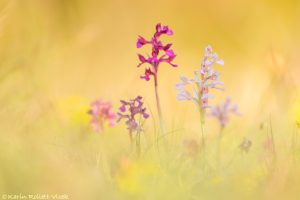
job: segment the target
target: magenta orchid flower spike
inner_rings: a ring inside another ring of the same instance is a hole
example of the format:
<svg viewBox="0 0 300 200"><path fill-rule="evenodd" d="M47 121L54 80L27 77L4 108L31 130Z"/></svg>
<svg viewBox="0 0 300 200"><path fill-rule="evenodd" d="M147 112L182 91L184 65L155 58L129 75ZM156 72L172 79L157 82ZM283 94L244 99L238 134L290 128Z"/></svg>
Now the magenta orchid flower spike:
<svg viewBox="0 0 300 200"><path fill-rule="evenodd" d="M194 78L190 79L183 76L180 77L181 81L176 85L176 89L180 92L177 96L177 100L190 100L194 102L200 110L202 123L204 123L205 113L205 109L210 107L208 103L209 98L214 97L209 93L210 89L216 89L223 90L222 85L224 84L220 80L220 73L213 69L214 64L224 65L224 61L218 59L218 55L212 51L212 47L209 45L205 50L204 57L201 63L201 69L194 71ZM189 92L186 88L187 85L192 85L192 92Z"/></svg>
<svg viewBox="0 0 300 200"><path fill-rule="evenodd" d="M112 105L110 102L106 102L101 99L99 99L91 103L91 108L88 113L92 116L92 121L91 119L90 123L95 131L97 132L101 132L103 130L105 121L106 122L108 122L110 126L114 126L116 122L117 117L116 113L115 113L111 111Z"/></svg>
<svg viewBox="0 0 300 200"><path fill-rule="evenodd" d="M229 117L229 116L231 113L236 115L240 115L239 111L238 113L238 109L237 105L231 105L231 100L228 96L225 101L222 104L212 107L211 112L211 116L215 117L218 120L221 127L222 128L224 128L228 123L230 118Z"/></svg>
<svg viewBox="0 0 300 200"><path fill-rule="evenodd" d="M140 76L141 79L145 79L146 81L150 80L152 75L154 81L155 91L157 107L161 129L164 131L163 124L161 107L159 98L158 89L157 90L158 84L158 73L159 67L161 63L167 63L173 67L177 67L177 65L172 63L176 56L174 52L171 48L172 44L171 43L167 44L163 44L160 37L163 35L173 36L173 31L167 26L162 26L159 22L156 26L156 30L152 38L148 40L141 36L139 36L136 45L137 48L141 48L146 45L151 45L152 48L151 55L146 56L139 54L138 55L140 62L137 67L140 67L145 64L149 65L145 69L144 75Z"/></svg>
<svg viewBox="0 0 300 200"><path fill-rule="evenodd" d="M144 76L141 76L141 78L146 80L147 81L151 80L150 79L150 75L155 77L154 78L155 80L158 72L159 65L164 62L169 64L173 67L177 67L178 66L172 63L172 62L176 56L173 50L170 49L172 45L171 43L164 45L160 39L160 36L165 35L171 36L173 35L173 31L166 26L162 26L159 22L156 26L156 31L153 36L151 40L147 40L141 36L140 35L138 39L136 45L137 48L140 48L148 44L152 46L152 50L151 55L146 57L140 54L138 54L138 59L139 57L140 62L137 67L139 67L144 64L149 64L151 68L146 68Z"/></svg>

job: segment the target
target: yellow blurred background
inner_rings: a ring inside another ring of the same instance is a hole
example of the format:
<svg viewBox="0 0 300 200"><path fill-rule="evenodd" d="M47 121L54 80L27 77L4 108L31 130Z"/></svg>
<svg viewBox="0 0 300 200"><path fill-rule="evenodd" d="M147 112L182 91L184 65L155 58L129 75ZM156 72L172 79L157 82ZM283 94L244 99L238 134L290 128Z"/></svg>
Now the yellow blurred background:
<svg viewBox="0 0 300 200"><path fill-rule="evenodd" d="M24 96L39 97L55 100L67 96L83 96L89 99L100 97L111 100L117 103L120 98L128 98L140 94L146 98L150 105L155 110L152 104L154 99L153 84L139 79L139 75L143 74L143 69L134 68L138 62L136 53L146 51L136 49L135 44L138 35L142 35L149 39L153 33L156 22L169 25L175 33L173 37L165 37L165 41L172 42L174 50L177 55L175 62L179 67L174 69L166 65L161 67L159 73L160 91L165 112L174 114L183 107L181 103L176 102L174 86L178 81L180 75L192 76L193 70L199 68L199 64L203 54L204 47L211 44L220 57L225 60L225 66L219 70L222 72L221 78L226 83L226 95L231 95L235 101L242 105L242 110L250 111L257 107L262 94L268 90L269 84L278 83L278 88L274 89L275 94L281 90L288 90L299 84L297 66L299 46L299 1L217 1L150 1L82 1L78 0L8 1L3 0L1 4L1 63L1 96L18 101L18 95Z"/></svg>
<svg viewBox="0 0 300 200"><path fill-rule="evenodd" d="M77 199L96 199L94 193L101 197L99 190L107 192L93 173L82 172L82 166L68 166L69 157L57 148L46 146L55 143L63 144L73 156L83 157L98 148L97 136L91 135L86 146L82 147L81 140L90 131L88 123L89 117L84 115L90 102L99 97L112 101L116 111L120 99L128 99L142 94L157 126L157 120L153 82L147 82L138 78L145 70L135 67L138 63L137 53L146 53L146 49L136 49L136 41L138 34L150 39L155 29L155 24L159 22L170 27L175 34L171 37L164 36L163 40L173 43L173 48L177 56L174 62L179 68L173 68L167 65L161 65L159 73L159 88L164 118L168 131L180 129L195 133L200 129L198 111L191 102L177 102L175 86L181 75L192 76L194 70L199 68L205 47L210 44L225 62L224 67L217 67L225 84L226 92L215 92L210 104L216 104L229 95L237 103L243 116L232 120L231 130L235 128L235 133L241 137L250 135L271 117L279 138L286 138L280 134L280 130L291 130L293 122L293 106L298 103L300 80L299 58L300 46L300 2L296 0L283 1L277 0L245 0L241 1L227 0L149 1L130 0L0 0L0 149L1 153L0 192L38 191L59 192L71 191L77 195ZM123 141L126 136L118 126L114 138L123 137L117 144L124 149L127 145ZM67 184L80 188L88 184L90 197L81 197L79 191ZM56 179L65 180L62 189L57 184ZM47 170L52 171L54 165L55 179L47 174ZM85 148L84 152L72 154L72 150ZM152 120L147 126L150 131L154 125ZM109 149L114 149L114 145L106 141ZM213 120L211 124L213 131L216 124ZM112 194L109 199L119 199ZM77 179L69 177L78 177L78 183L73 183ZM81 135L74 139L73 134ZM69 170L70 176L64 173ZM29 186L22 189L23 184ZM62 165L68 165L67 170Z"/></svg>

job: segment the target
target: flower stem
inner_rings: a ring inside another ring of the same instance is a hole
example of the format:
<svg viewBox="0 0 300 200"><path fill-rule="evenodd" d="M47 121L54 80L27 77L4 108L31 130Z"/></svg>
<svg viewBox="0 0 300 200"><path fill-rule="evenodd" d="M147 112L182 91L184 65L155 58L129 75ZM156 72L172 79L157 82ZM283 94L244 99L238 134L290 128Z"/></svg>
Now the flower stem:
<svg viewBox="0 0 300 200"><path fill-rule="evenodd" d="M129 131L129 132L130 146L132 152L133 146L133 135L132 131Z"/></svg>
<svg viewBox="0 0 300 200"><path fill-rule="evenodd" d="M271 115L269 119L270 127L270 133L272 144L272 151L274 159L273 161L276 162L277 158L276 149L275 148L275 144L273 132L271 119Z"/></svg>
<svg viewBox="0 0 300 200"><path fill-rule="evenodd" d="M202 143L203 149L205 149L205 142L204 127L205 121L204 116L205 118L203 111L200 111L201 124L200 122L201 126Z"/></svg>
<svg viewBox="0 0 300 200"><path fill-rule="evenodd" d="M221 126L218 137L217 150L216 158L217 164L217 170L220 171L221 169L221 143L223 133L222 135L222 133L224 128L225 127Z"/></svg>
<svg viewBox="0 0 300 200"><path fill-rule="evenodd" d="M136 140L136 148L137 156L139 159L141 151L140 140L140 131L137 131Z"/></svg>
<svg viewBox="0 0 300 200"><path fill-rule="evenodd" d="M202 137L201 135L202 139L201 137L203 149L205 148L205 141L204 128L203 129L204 123L201 122L201 133Z"/></svg>
<svg viewBox="0 0 300 200"><path fill-rule="evenodd" d="M162 114L160 100L158 91L158 87L157 72L156 73L154 76L154 82L155 90L156 102L157 108L159 119L160 127L163 134L164 132L164 127Z"/></svg>
<svg viewBox="0 0 300 200"><path fill-rule="evenodd" d="M203 110L201 110L199 111L200 115L200 118L201 132L202 149L203 155L203 171L205 170L206 166L206 146L205 141L204 126L205 122Z"/></svg>

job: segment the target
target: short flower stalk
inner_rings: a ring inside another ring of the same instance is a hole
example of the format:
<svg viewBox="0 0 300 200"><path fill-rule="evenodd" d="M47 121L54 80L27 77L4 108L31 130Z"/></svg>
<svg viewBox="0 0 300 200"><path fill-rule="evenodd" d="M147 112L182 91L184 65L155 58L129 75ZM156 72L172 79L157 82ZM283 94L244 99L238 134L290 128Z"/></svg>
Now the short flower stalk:
<svg viewBox="0 0 300 200"><path fill-rule="evenodd" d="M142 119L146 119L150 116L147 114L146 109L143 104L142 97L138 96L134 99L132 99L128 101L121 100L121 107L119 108L120 112L118 112L118 122L122 120L126 120L125 123L129 132L129 136L131 145L132 148L133 146L133 134L135 133L137 155L140 156L141 151L140 140L140 135L143 130L143 126L144 122Z"/></svg>
<svg viewBox="0 0 300 200"><path fill-rule="evenodd" d="M217 169L220 170L221 166L221 143L223 135L223 131L228 123L230 118L229 119L230 114L241 115L239 114L237 105L231 105L231 100L228 96L225 101L219 105L214 106L211 108L211 112L210 114L211 116L216 118L218 121L220 125L220 129L218 137L217 148L216 158L217 164Z"/></svg>

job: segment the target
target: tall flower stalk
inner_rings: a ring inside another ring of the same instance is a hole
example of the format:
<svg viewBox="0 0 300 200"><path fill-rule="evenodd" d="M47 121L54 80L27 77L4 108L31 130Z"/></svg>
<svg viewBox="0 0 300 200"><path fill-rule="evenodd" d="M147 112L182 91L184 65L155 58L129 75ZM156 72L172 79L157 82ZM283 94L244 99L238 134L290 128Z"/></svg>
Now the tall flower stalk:
<svg viewBox="0 0 300 200"><path fill-rule="evenodd" d="M118 117L118 122L124 119L127 126L128 132L129 130L129 135L131 146L133 146L133 134L136 133L136 145L137 155L139 156L141 151L140 142L140 135L143 130L143 123L141 119L146 119L150 116L147 114L146 109L143 105L142 98L141 96L138 96L134 99L132 99L128 101L121 100L121 107L119 108L120 112L118 113L119 119Z"/></svg>
<svg viewBox="0 0 300 200"><path fill-rule="evenodd" d="M181 81L177 85L176 83L176 88L179 92L177 96L177 100L189 100L193 101L199 110L201 123L202 141L202 145L205 146L205 140L203 127L205 123L206 109L210 107L208 103L209 98L212 98L212 94L211 96L210 91L212 89L224 90L220 86L224 84L220 80L220 73L214 70L213 66L216 64L224 65L224 61L218 59L218 56L215 52L214 54L212 48L209 44L205 49L204 56L201 62L201 66L199 70L194 70L194 78L190 79L183 76L180 77ZM187 88L190 84L192 88L192 92L188 92Z"/></svg>
<svg viewBox="0 0 300 200"><path fill-rule="evenodd" d="M148 40L141 36L139 36L136 45L137 48L141 48L145 45L151 45L152 48L151 55L146 56L139 54L138 55L140 62L137 67L147 64L149 66L145 68L144 75L140 76L140 78L149 81L151 76L153 76L154 82L155 93L157 109L160 123L161 130L164 131L162 112L159 94L158 89L158 73L159 67L161 63L167 63L173 67L178 67L174 64L172 62L176 56L171 48L172 44L170 43L164 45L160 38L162 35L166 35L170 36L173 35L173 31L167 26L162 26L159 22L156 26L156 30L152 38Z"/></svg>

